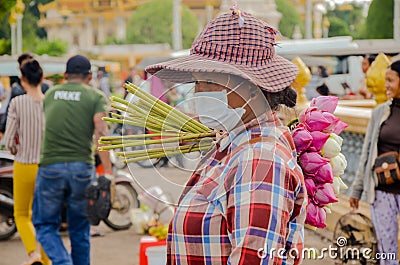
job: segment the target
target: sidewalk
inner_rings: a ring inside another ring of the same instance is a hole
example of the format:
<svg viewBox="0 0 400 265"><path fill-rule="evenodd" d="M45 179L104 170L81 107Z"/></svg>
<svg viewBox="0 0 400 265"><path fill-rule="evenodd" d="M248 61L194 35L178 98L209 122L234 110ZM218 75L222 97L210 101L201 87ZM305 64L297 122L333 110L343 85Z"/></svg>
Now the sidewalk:
<svg viewBox="0 0 400 265"><path fill-rule="evenodd" d="M113 231L101 223L96 229L105 233L105 237L98 237L92 238L92 243L91 264L96 265L107 265L111 264L120 265L139 265L139 243L141 235L137 235L133 229L131 229L124 231ZM19 265L26 257L25 250L18 234L8 241L0 241L0 265ZM330 243L329 241L319 234L310 230L306 229L305 240L305 246L318 248L327 247ZM319 264L330 265L334 264L332 260L325 259L323 260L304 260L303 265L317 265ZM66 246L68 246L69 242L66 233L63 233L63 239Z"/></svg>

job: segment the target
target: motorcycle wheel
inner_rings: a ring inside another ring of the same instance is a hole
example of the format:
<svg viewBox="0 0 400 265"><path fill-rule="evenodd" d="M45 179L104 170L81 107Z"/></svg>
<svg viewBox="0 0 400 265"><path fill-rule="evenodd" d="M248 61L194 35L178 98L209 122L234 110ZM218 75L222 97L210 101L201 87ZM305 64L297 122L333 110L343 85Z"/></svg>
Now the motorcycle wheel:
<svg viewBox="0 0 400 265"><path fill-rule="evenodd" d="M129 182L120 182L115 184L115 197L109 216L103 220L105 224L109 227L114 230L125 230L130 228L132 224L130 219L131 209L138 208L140 205L138 198L138 195L136 191Z"/></svg>
<svg viewBox="0 0 400 265"><path fill-rule="evenodd" d="M6 240L12 237L17 231L16 225L14 220L13 213L9 211L1 211L0 214L0 240ZM0 189L0 194L4 195L10 198L12 198L12 194L6 190Z"/></svg>

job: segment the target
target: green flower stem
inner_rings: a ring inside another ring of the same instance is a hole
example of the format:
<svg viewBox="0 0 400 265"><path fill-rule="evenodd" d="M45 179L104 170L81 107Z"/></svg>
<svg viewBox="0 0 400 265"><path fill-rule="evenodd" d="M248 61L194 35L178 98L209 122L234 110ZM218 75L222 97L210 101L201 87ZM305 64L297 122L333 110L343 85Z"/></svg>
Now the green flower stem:
<svg viewBox="0 0 400 265"><path fill-rule="evenodd" d="M150 107L151 106L146 106L147 110L142 107L137 106L125 100L116 97L112 97L112 100L116 102L111 105L113 107L123 111L127 112L133 116L146 117L146 121L149 120L153 122L153 123L157 123L163 127L165 126L166 129L171 129L171 127L176 129L180 129L180 126L183 126L183 121L178 122L178 125L176 120L174 121L167 121L164 114L158 112L154 104ZM190 127L184 126L186 130L190 130ZM122 103L126 107L121 106Z"/></svg>
<svg viewBox="0 0 400 265"><path fill-rule="evenodd" d="M124 158L134 158L144 156L151 156L155 154L159 154L163 153L166 154L170 154L171 152L176 153L174 152L179 151L179 153L183 153L192 152L195 148L197 152L199 149L204 150L209 150L211 147L211 145L203 146L200 147L197 143L192 145L180 146L177 147L159 148L148 149L138 150L127 152L117 152L116 155L121 157Z"/></svg>
<svg viewBox="0 0 400 265"><path fill-rule="evenodd" d="M167 113L169 118L171 115L171 119L179 121L186 121L183 123L188 125L198 132L210 131L210 129L202 124L197 122L185 114L178 111L166 103L147 93L133 84L130 83L123 86L128 89L128 91L142 99L150 104L150 106L156 106L165 113Z"/></svg>
<svg viewBox="0 0 400 265"><path fill-rule="evenodd" d="M123 162L128 163L135 162L143 160L158 158L164 157L166 156L170 156L187 153L191 152L200 151L200 148L198 147L193 147L192 150L188 149L189 150L177 150L172 152L164 153L156 153L151 155L138 157L134 158L127 159Z"/></svg>
<svg viewBox="0 0 400 265"><path fill-rule="evenodd" d="M129 139L145 138L156 137L177 137L183 133L178 134L176 133L170 133L160 132L162 133L146 134L128 135L116 135L100 137L103 138L101 139L107 141Z"/></svg>
<svg viewBox="0 0 400 265"><path fill-rule="evenodd" d="M141 123L136 122L132 121L118 119L114 118L104 117L102 119L106 121L107 121L120 124L126 124L139 127L143 127L143 124ZM155 132L159 132L161 131L158 127L154 127L150 125L148 126L150 130Z"/></svg>
<svg viewBox="0 0 400 265"><path fill-rule="evenodd" d="M115 144L107 146L103 146L99 147L99 151L103 151L115 149L120 149L128 147L133 147L146 145L157 144L174 143L178 142L179 143L191 141L201 141L202 138L209 138L214 136L215 138L215 133L213 132L211 133L207 133L199 134L195 135L191 134L185 136L177 137L166 138L145 140L127 140L122 142L124 143Z"/></svg>

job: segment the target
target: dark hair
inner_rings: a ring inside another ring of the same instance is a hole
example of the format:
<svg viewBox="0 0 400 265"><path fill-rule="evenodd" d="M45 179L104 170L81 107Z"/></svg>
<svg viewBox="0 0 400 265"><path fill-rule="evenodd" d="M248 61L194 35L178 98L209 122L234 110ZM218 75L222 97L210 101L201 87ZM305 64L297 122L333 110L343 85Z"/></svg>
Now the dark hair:
<svg viewBox="0 0 400 265"><path fill-rule="evenodd" d="M366 55L365 57L368 61L370 66L372 63L376 58L376 56L372 55Z"/></svg>
<svg viewBox="0 0 400 265"><path fill-rule="evenodd" d="M279 109L279 105L284 105L290 108L293 108L296 104L297 96L297 92L290 86L283 90L275 93L268 92L260 88L262 92L270 106L271 110L277 110Z"/></svg>
<svg viewBox="0 0 400 265"><path fill-rule="evenodd" d="M328 96L330 93L328 86L324 83L323 84L317 87L316 90L320 95L324 96Z"/></svg>
<svg viewBox="0 0 400 265"><path fill-rule="evenodd" d="M17 61L18 59L18 63L21 68L21 65L25 60L32 59L34 58L32 54L30 53L23 53L18 57Z"/></svg>
<svg viewBox="0 0 400 265"><path fill-rule="evenodd" d="M320 69L321 77L325 78L329 76L327 73L327 71L325 67L323 66L318 66L319 71Z"/></svg>
<svg viewBox="0 0 400 265"><path fill-rule="evenodd" d="M394 62L388 67L392 70L396 72L397 72L397 73L400 78L400 60Z"/></svg>
<svg viewBox="0 0 400 265"><path fill-rule="evenodd" d="M42 80L43 75L43 71L38 61L34 59L29 59L29 60L23 63L21 67L21 70L22 76L26 78L29 84L36 86L40 84Z"/></svg>

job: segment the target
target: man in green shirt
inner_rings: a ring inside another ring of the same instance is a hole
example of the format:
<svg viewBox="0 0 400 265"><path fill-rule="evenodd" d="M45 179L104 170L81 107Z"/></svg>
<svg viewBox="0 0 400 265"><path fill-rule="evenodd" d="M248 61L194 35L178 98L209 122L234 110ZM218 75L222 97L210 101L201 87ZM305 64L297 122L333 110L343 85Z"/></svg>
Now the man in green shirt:
<svg viewBox="0 0 400 265"><path fill-rule="evenodd" d="M77 55L69 59L66 66L65 78L67 83L55 86L46 93L44 104L45 119L46 123L41 153L40 169L38 173L33 206L33 222L36 229L38 239L54 265L90 265L90 225L85 213L85 207L87 203L85 196L85 190L95 176L93 145L93 134L97 144L99 137L107 135L108 131L107 123L101 119L107 115L107 99L103 93L88 86L88 84L92 77L90 61L85 56ZM58 232L61 220L61 212L65 203L67 207L67 218L69 235L71 243L71 255L66 249ZM105 173L112 172L111 164L108 152L100 152L99 155L105 169Z"/></svg>

